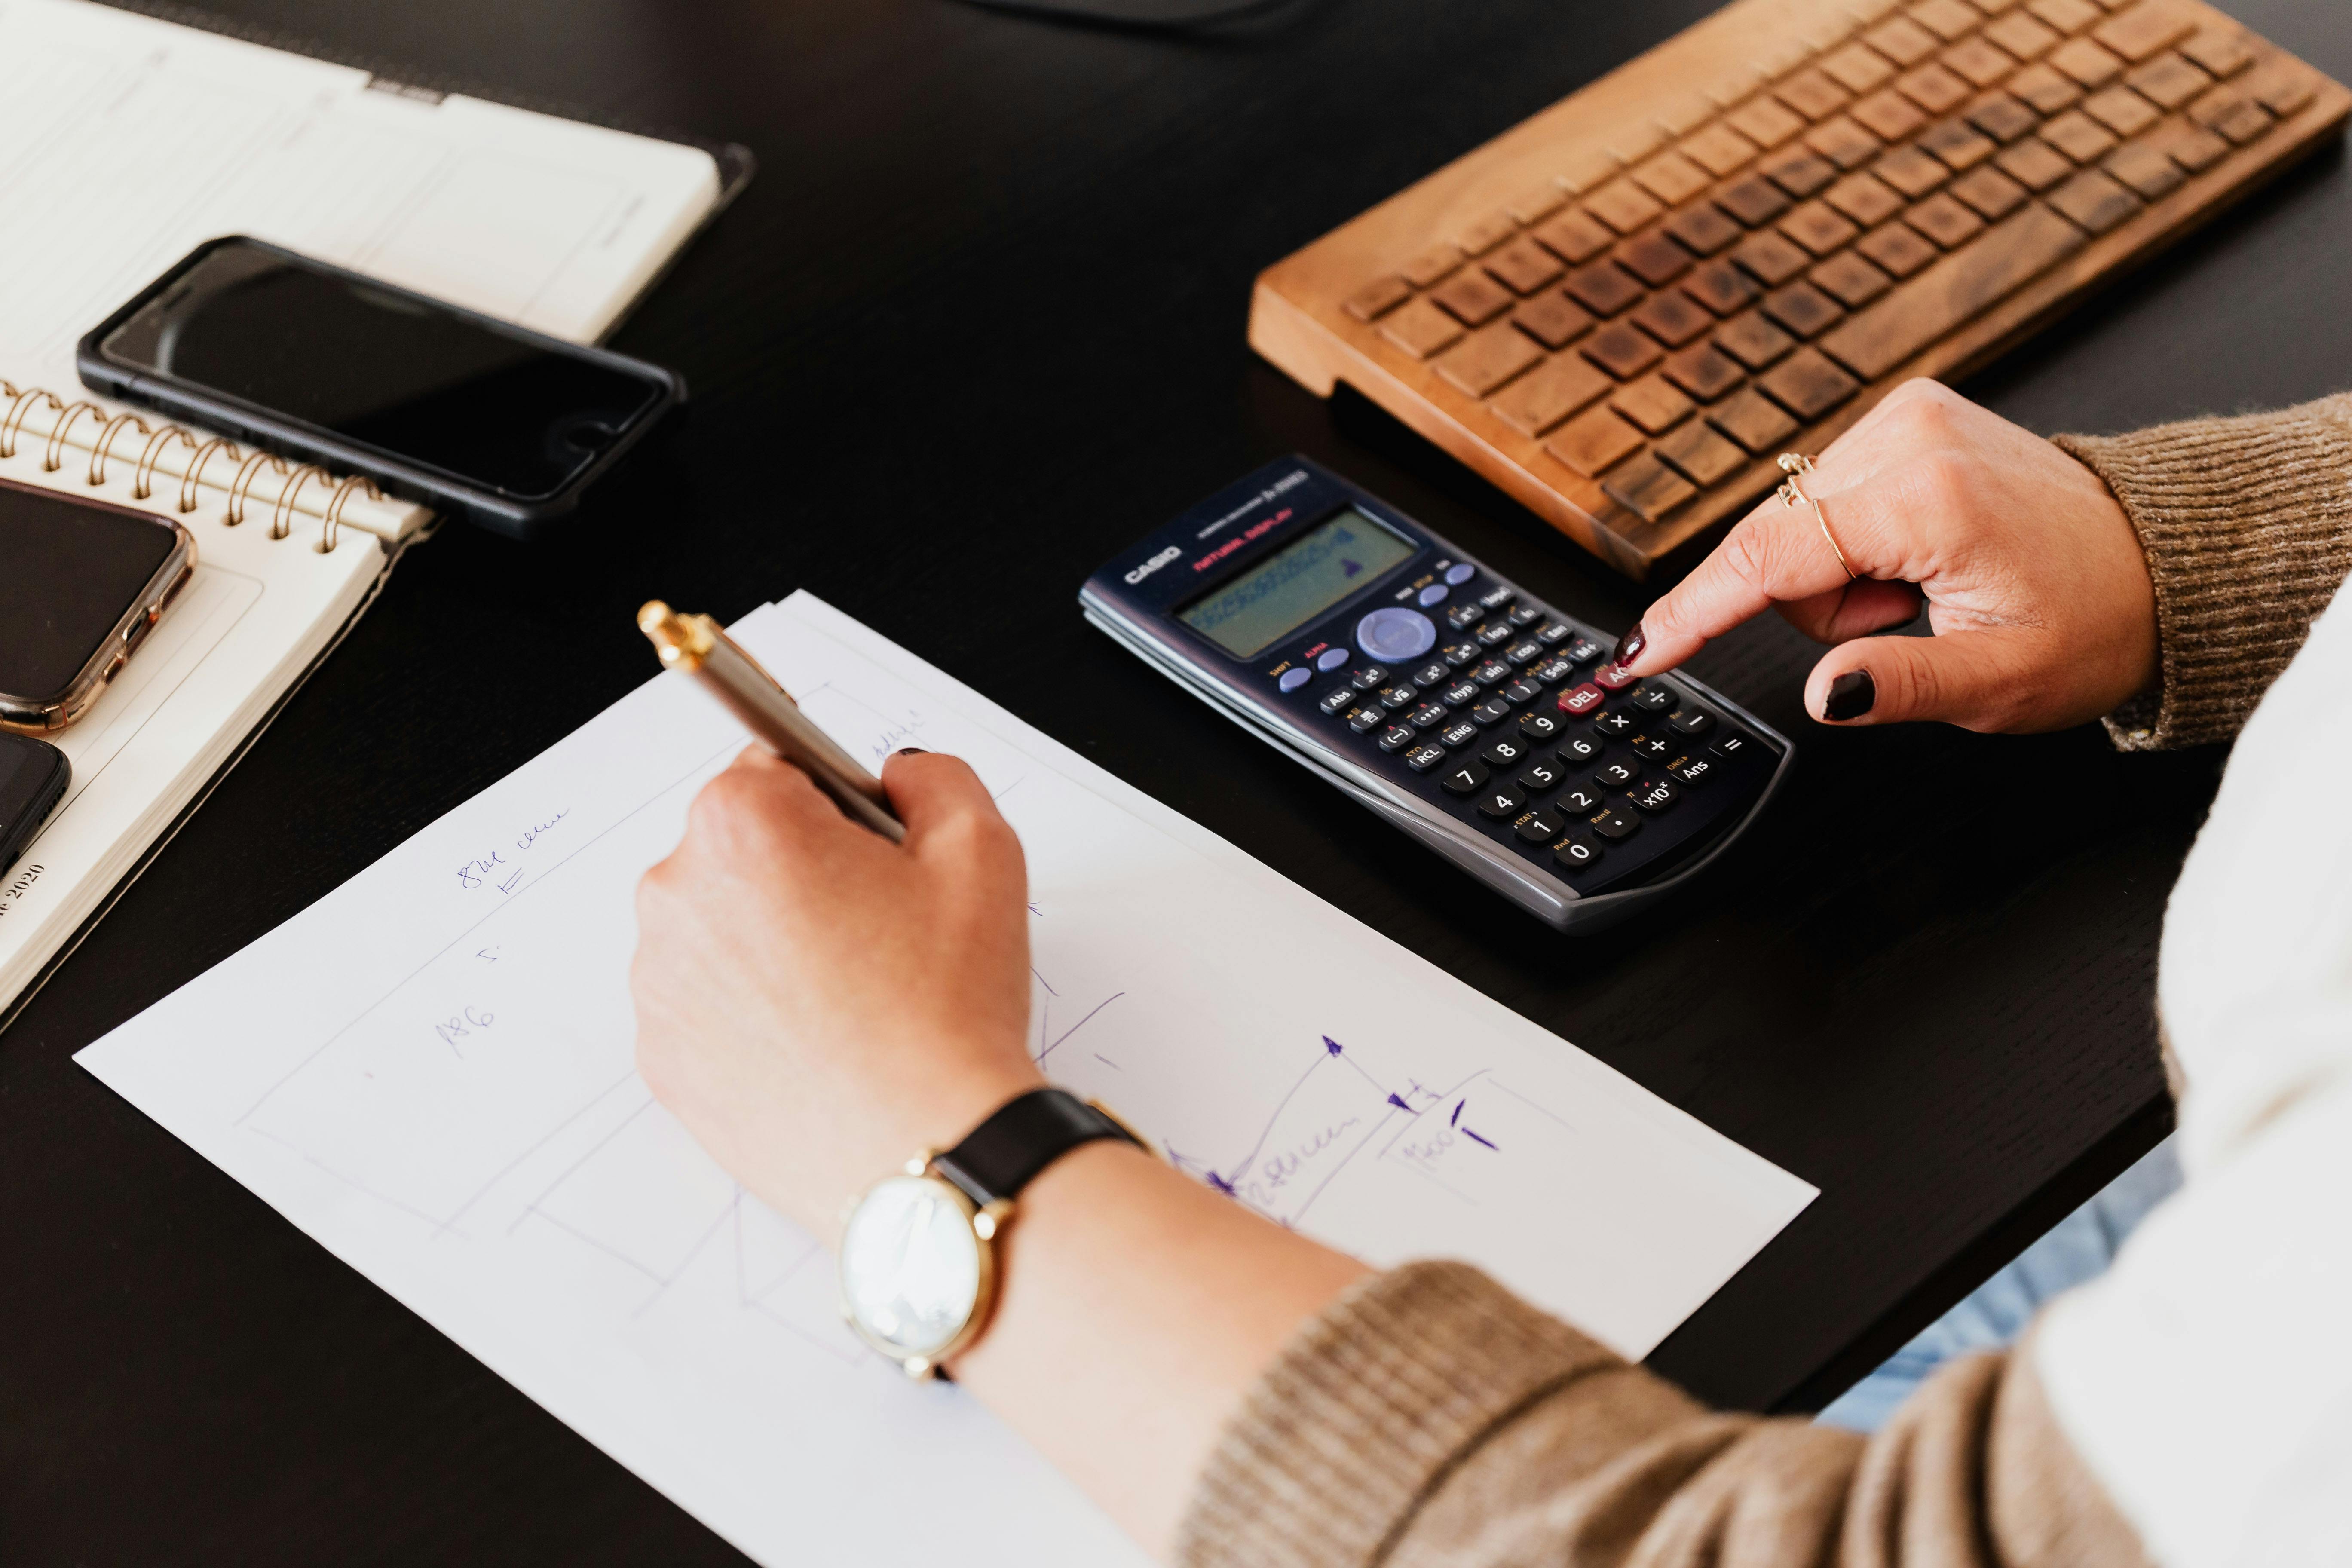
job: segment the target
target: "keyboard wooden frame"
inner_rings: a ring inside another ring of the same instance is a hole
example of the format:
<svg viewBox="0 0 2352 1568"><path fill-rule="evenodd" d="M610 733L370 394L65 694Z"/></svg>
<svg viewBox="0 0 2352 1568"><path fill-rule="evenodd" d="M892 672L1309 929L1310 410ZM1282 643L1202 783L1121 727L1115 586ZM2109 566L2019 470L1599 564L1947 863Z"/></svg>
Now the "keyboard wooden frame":
<svg viewBox="0 0 2352 1568"><path fill-rule="evenodd" d="M1343 308L1348 300L1446 239L1465 235L1549 182L1573 196L1591 191L1906 7L1899 0L1735 0L1734 4L1467 154L1261 273L1254 293L1248 340L1257 352L1320 396L1345 382L1625 574L1640 581L1667 554L1749 508L1780 479L1770 454L1759 456L1661 521L1649 521L1543 449L1543 439L1512 428L1475 398ZM2307 105L2058 264L1862 389L1859 395L1788 438L1787 448L1818 452L1890 390L1911 377L1955 378L1995 359L2118 274L2199 228L2319 147L2352 116L2352 91L2305 64L2320 85ZM2199 0L2174 0L2201 25L2240 32L2257 52L2253 70L2293 58Z"/></svg>

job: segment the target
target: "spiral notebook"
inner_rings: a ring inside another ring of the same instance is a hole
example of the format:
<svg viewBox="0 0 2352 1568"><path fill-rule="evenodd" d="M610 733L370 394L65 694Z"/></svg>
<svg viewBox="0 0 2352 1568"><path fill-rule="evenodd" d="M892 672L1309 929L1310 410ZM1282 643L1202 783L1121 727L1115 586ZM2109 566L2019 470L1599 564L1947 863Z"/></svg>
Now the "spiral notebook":
<svg viewBox="0 0 2352 1568"><path fill-rule="evenodd" d="M85 0L0 0L0 120L11 152L0 164L0 475L179 516L195 534L197 571L136 655L80 721L52 737L73 761L67 800L18 862L0 875L0 1026L5 1023L371 601L402 552L429 534L436 520L423 509L373 495L366 485L86 397L77 387L73 346L83 332L204 239L236 232L256 237L574 342L601 339L749 177L750 155L568 120Z"/></svg>

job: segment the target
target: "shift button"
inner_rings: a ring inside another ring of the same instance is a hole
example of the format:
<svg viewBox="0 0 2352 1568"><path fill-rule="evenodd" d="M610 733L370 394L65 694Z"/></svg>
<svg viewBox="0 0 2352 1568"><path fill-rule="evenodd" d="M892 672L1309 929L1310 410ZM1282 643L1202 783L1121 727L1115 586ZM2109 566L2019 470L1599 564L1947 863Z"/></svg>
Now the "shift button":
<svg viewBox="0 0 2352 1568"><path fill-rule="evenodd" d="M1294 692L1306 685L1311 679L1311 672L1304 667L1294 667L1282 674L1277 682L1279 689L1286 693Z"/></svg>
<svg viewBox="0 0 2352 1568"><path fill-rule="evenodd" d="M1356 642L1367 656L1384 662L1398 663L1419 658L1434 647L1437 640L1436 624L1418 610L1391 605L1377 609L1362 617L1356 629Z"/></svg>

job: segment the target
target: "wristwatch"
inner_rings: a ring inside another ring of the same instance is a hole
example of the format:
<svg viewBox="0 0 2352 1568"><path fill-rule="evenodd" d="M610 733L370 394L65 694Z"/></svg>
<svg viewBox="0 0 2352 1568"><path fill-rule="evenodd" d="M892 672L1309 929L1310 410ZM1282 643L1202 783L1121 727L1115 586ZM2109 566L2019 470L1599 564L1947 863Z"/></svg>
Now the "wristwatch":
<svg viewBox="0 0 2352 1568"><path fill-rule="evenodd" d="M996 1240L1013 1212L1013 1198L1030 1181L1065 1153L1089 1142L1110 1139L1148 1146L1104 1109L1055 1088L1023 1093L999 1109L951 1150L919 1152L898 1173L883 1179L850 1205L840 1252L839 1272L843 1315L859 1337L919 1379L935 1375L941 1363L967 1345L985 1325L997 1292Z"/></svg>

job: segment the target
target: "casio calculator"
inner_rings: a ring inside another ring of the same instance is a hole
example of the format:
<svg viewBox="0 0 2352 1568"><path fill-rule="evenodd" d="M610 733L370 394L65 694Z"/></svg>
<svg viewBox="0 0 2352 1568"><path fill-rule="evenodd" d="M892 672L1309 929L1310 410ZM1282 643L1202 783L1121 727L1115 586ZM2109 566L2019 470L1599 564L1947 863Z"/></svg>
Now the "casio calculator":
<svg viewBox="0 0 2352 1568"><path fill-rule="evenodd" d="M1551 925L1583 929L1621 918L1691 878L1755 819L1780 784L1794 751L1788 740L1719 694L1679 674L1634 679L1607 665L1604 635L1546 606L1401 512L1306 458L1275 462L1210 499L1102 567L1084 584L1079 601L1093 624L1214 707Z"/></svg>

